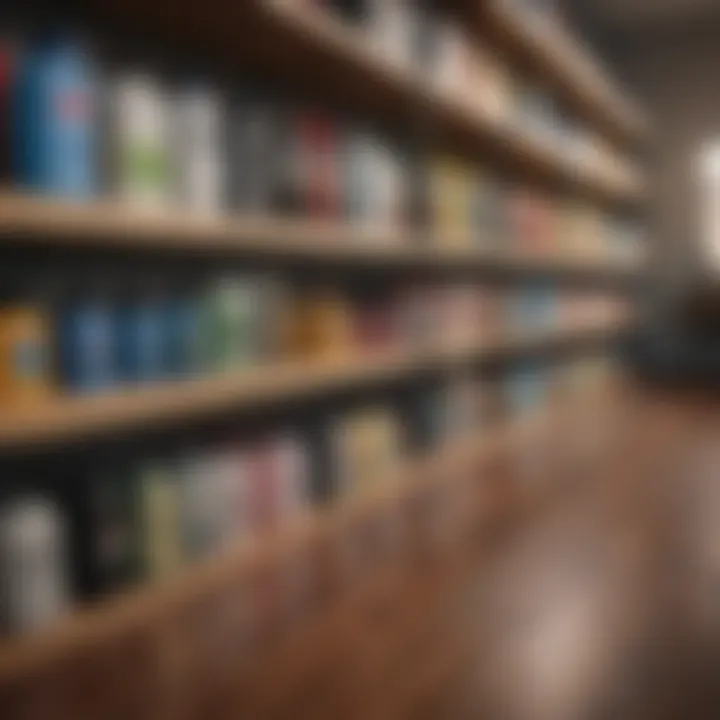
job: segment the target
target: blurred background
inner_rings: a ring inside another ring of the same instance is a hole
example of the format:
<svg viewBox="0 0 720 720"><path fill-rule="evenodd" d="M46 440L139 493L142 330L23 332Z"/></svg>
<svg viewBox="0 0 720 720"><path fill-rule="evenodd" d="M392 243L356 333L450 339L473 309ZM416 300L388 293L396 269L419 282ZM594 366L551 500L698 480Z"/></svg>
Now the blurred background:
<svg viewBox="0 0 720 720"><path fill-rule="evenodd" d="M717 382L720 155L711 68L720 32L720 12L710 0L582 0L208 0L200 6L187 0L33 0L4 3L0 11L0 715L4 718L532 718L711 718L720 704L711 673L717 653L717 414L710 392Z"/></svg>

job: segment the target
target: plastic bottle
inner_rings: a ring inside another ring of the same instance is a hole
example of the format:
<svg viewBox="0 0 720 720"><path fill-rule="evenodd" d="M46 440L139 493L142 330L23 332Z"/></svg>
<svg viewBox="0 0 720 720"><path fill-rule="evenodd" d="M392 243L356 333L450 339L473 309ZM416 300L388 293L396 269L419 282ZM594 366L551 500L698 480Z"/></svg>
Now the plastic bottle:
<svg viewBox="0 0 720 720"><path fill-rule="evenodd" d="M141 554L146 575L151 579L157 579L170 575L182 566L183 552L181 514L181 492L177 469L171 462L154 460L142 463L139 469L139 487L141 530Z"/></svg>
<svg viewBox="0 0 720 720"><path fill-rule="evenodd" d="M288 159L283 150L283 137L284 125L279 104L267 98L265 93L252 89L246 89L241 96L233 102L227 129L228 136L227 141L231 161L228 170L229 181L228 185L229 207L242 212L266 213L271 211L278 198L282 172Z"/></svg>
<svg viewBox="0 0 720 720"><path fill-rule="evenodd" d="M50 361L51 354L49 321L41 304L25 299L21 295L8 291L0 300L0 407L25 405L46 399L52 389Z"/></svg>
<svg viewBox="0 0 720 720"><path fill-rule="evenodd" d="M176 196L178 201L184 209L205 213L217 213L223 208L225 178L223 142L225 135L223 128L225 120L225 111L218 94L210 89L202 87L189 87L179 93L175 99L172 116L173 138L172 149Z"/></svg>
<svg viewBox="0 0 720 720"><path fill-rule="evenodd" d="M165 374L164 305L161 292L153 286L138 283L128 286L113 312L115 363L118 381L130 383L151 382L162 379Z"/></svg>
<svg viewBox="0 0 720 720"><path fill-rule="evenodd" d="M201 338L201 351L204 369L208 372L224 372L233 370L246 365L256 357L255 349L258 336L258 323L260 315L258 283L256 279L229 276L212 285L207 292L202 303Z"/></svg>
<svg viewBox="0 0 720 720"><path fill-rule="evenodd" d="M119 198L136 208L145 209L165 208L169 203L171 195L170 170L171 165L169 132L168 101L161 88L152 77L142 74L125 74L116 79L113 88L112 116L113 166L111 182Z"/></svg>
<svg viewBox="0 0 720 720"><path fill-rule="evenodd" d="M96 85L94 69L90 57L80 42L65 35L46 39L31 47L19 63L17 86L14 96L14 117L12 137L15 173L20 183L32 189L63 196L85 198L93 195L97 190L96 105Z"/></svg>
<svg viewBox="0 0 720 720"><path fill-rule="evenodd" d="M179 461L178 469L179 475L182 530L182 541L185 555L189 558L202 558L215 551L220 544L220 536L221 530L219 521L218 496L210 485L213 472L213 459L210 454L197 452L187 455Z"/></svg>
<svg viewBox="0 0 720 720"><path fill-rule="evenodd" d="M47 498L40 495L13 499L0 509L0 566L3 570L0 574L0 617L5 628L11 633L28 633L45 627L57 618L69 606L69 573L67 552L65 519L57 506Z"/></svg>
<svg viewBox="0 0 720 720"><path fill-rule="evenodd" d="M68 389L79 392L95 392L108 389L116 381L115 352L115 340L110 303L102 294L91 292L85 295L74 295L65 301L59 317L59 352L62 377Z"/></svg>
<svg viewBox="0 0 720 720"><path fill-rule="evenodd" d="M6 180L10 174L10 149L11 145L9 121L11 105L11 97L14 80L16 55L11 42L4 38L0 37L0 180Z"/></svg>
<svg viewBox="0 0 720 720"><path fill-rule="evenodd" d="M196 375L200 368L200 354L199 350L200 330L200 312L198 300L189 288L183 288L171 293L163 302L163 326L162 330L163 342L163 375L169 378L179 378Z"/></svg>

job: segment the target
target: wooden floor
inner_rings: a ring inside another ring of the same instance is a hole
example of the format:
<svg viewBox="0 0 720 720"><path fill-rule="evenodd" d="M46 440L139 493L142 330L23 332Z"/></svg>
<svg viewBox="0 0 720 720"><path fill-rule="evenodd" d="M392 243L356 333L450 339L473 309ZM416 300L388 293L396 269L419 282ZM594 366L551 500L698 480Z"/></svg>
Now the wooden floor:
<svg viewBox="0 0 720 720"><path fill-rule="evenodd" d="M720 689L715 670L720 650L720 414L701 402L656 395L639 395L613 404L595 418L579 416L558 425L550 437L527 438L527 448L517 448L494 469L515 492L503 522L429 573L414 577L355 612L353 635L323 619L312 639L303 637L294 656L292 644L281 645L258 673L251 673L242 692L252 717L363 718L472 718L536 720L719 718Z"/></svg>
<svg viewBox="0 0 720 720"><path fill-rule="evenodd" d="M435 539L409 553L401 538L385 542L383 554L354 557L354 581L325 603L317 590L304 605L279 610L272 593L259 604L271 609L272 621L255 623L244 645L224 640L220 621L214 627L205 613L191 643L178 637L150 660L140 652L148 638L126 638L124 660L119 664L117 647L111 663L95 656L79 657L61 693L50 672L4 694L1 718L63 718L71 696L74 718L291 718L361 720L413 718L513 720L688 720L720 717L720 686L716 672L720 648L720 411L709 401L633 390L594 404L592 414L579 407L558 422L534 427L508 452L489 460L480 477L468 478L467 493L440 514ZM149 683L148 663L161 668L165 683ZM188 616L188 628L201 620Z"/></svg>

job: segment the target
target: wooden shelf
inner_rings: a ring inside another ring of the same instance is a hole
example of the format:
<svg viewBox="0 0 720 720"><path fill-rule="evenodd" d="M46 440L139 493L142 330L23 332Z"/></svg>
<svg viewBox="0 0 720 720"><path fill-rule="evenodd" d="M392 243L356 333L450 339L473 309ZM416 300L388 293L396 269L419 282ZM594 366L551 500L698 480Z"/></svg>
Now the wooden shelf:
<svg viewBox="0 0 720 720"><path fill-rule="evenodd" d="M0 640L0 691L29 682L46 677L46 673L74 669L73 661L79 658L106 657L103 651L110 647L114 653L124 640L149 636L164 626L178 625L189 611L216 596L235 593L255 569L272 566L291 556L296 558L322 542L334 543L359 522L400 508L410 500L434 489L465 482L474 469L494 467L495 461L540 430L554 428L554 434L561 438L563 425L573 421L563 411L576 405L571 400L570 407L551 403L479 433L473 432L449 441L437 450L403 462L370 492L330 507L312 509L284 527L257 538L254 542L242 541L220 552L214 557L181 570L173 577L157 583L146 584L92 605L78 607L48 630L24 637ZM612 396L628 397L610 384L601 397L609 403Z"/></svg>
<svg viewBox="0 0 720 720"><path fill-rule="evenodd" d="M347 67L349 83L358 72L375 77L378 83L396 88L396 101L400 103L412 97L418 106L427 108L430 118L440 125L438 130L451 141L458 141L471 154L481 151L517 171L566 185L608 201L624 203L643 202L645 195L644 182L636 171L631 177L622 178L611 175L598 168L580 166L568 158L565 150L505 121L500 121L481 112L463 97L446 95L434 89L422 75L384 59L371 50L367 38L325 13L295 0L270 0L262 4L270 28L288 33L301 43L301 58L311 57L319 52L328 53L328 60ZM564 66L558 62L558 71ZM511 22L515 17L507 15Z"/></svg>
<svg viewBox="0 0 720 720"><path fill-rule="evenodd" d="M290 84L293 90L310 90L345 109L362 112L386 126L404 128L410 122L431 127L447 149L489 161L527 180L569 188L604 202L627 205L645 201L645 179L633 172L623 176L572 163L561 148L523 130L485 115L463 99L436 92L415 70L385 60L372 50L366 38L306 2L206 0L200 13L190 0L86 0L100 9L113 11L143 32L159 32L189 50L201 49L233 70L254 62ZM493 252L412 247L410 239L382 232L362 231L345 224L256 217L198 217L179 212L141 214L111 202L67 203L0 192L0 240L13 246L227 253L303 262L391 267L500 269L509 272L630 275L640 270L624 263L522 258ZM509 338L467 347L414 353L396 352L326 360L273 362L226 375L140 386L91 397L56 397L31 407L0 410L0 452L33 451L47 444L81 442L112 433L177 423L266 404L279 404L398 380L423 372L445 372L500 355L522 354L579 340L610 338L628 327L619 322L596 327ZM351 524L389 510L429 485L453 482L519 430L519 423L476 437L460 438L433 455L405 462L373 493L342 506L310 512L276 534L240 544L162 584L141 587L94 607L80 608L48 633L0 644L0 686L15 683L129 635L151 630L202 599L236 588L250 570L326 539L332 540ZM534 52L543 71L553 73L571 100L621 136L641 135L644 131L634 114L627 113L570 42L516 23L517 18L499 13L494 17L496 31L532 57Z"/></svg>
<svg viewBox="0 0 720 720"><path fill-rule="evenodd" d="M640 279L644 272L639 264L615 259L555 258L551 256L528 258L515 253L453 246L441 238L425 243L407 235L361 229L344 222L321 222L298 219L226 215L204 216L176 210L143 212L109 201L77 202L63 201L0 190L0 242L19 247L40 247L79 248L89 250L121 250L213 254L245 258L268 258L280 262L321 264L382 269L403 268L442 272L455 269L499 272L520 277L539 274L562 278Z"/></svg>
<svg viewBox="0 0 720 720"><path fill-rule="evenodd" d="M499 0L480 2L473 0L454 0L455 5L475 22L480 32L500 45L523 65L542 77L585 121L614 140L633 145L644 143L649 134L648 123L641 110L616 88L607 74L582 45L576 40L556 21L517 7L510 2Z"/></svg>
<svg viewBox="0 0 720 720"><path fill-rule="evenodd" d="M421 354L398 352L323 361L288 361L271 363L216 377L156 383L100 395L58 397L23 408L0 410L0 451L26 451L45 444L83 441L117 431L138 430L161 423L166 426L219 413L253 408L260 405L284 403L324 394L349 390L397 380L428 371L449 371L466 364L502 356L530 353L570 342L609 338L627 329L627 324L618 324L575 331L559 331L523 338L511 338L469 347L438 350Z"/></svg>
<svg viewBox="0 0 720 720"><path fill-rule="evenodd" d="M619 173L578 162L556 141L549 140L510 121L493 117L482 113L463 98L437 94L432 97L433 113L439 120L437 130L440 137L445 139L449 146L460 149L470 156L476 155L483 160L491 160L500 168L506 167L518 180L560 187L612 205L633 206L644 203L647 197L646 180L635 167L629 165L626 173Z"/></svg>
<svg viewBox="0 0 720 720"><path fill-rule="evenodd" d="M283 529L251 543L243 542L210 560L180 572L174 579L129 591L96 606L78 609L50 631L15 640L0 641L0 689L54 665L72 658L75 654L101 648L104 644L150 627L168 617L177 617L184 608L238 584L254 568L309 547L325 538L331 541L362 518L394 507L432 485L445 484L468 475L462 473L510 440L516 428L511 425L502 427L479 440L476 434L452 441L436 453L407 462L377 486L378 490L333 507L311 511Z"/></svg>
<svg viewBox="0 0 720 720"><path fill-rule="evenodd" d="M411 261L414 255L422 256L407 246L410 241L391 233L355 228L347 223L318 222L278 217L207 215L185 212L181 209L139 211L118 202L100 200L88 202L67 201L5 191L0 193L0 235L4 240L28 244L33 242L70 247L164 250L205 253L220 252L242 255L263 255L281 259L349 263L361 261L384 265Z"/></svg>
<svg viewBox="0 0 720 720"><path fill-rule="evenodd" d="M135 28L178 42L182 41L231 67L256 66L299 91L398 129L407 137L408 127L432 127L445 148L495 164L528 180L571 188L604 202L633 204L645 201L645 180L635 171L627 178L570 162L564 149L523 130L483 114L463 97L450 97L434 89L421 73L380 56L361 32L347 26L326 11L296 0L267 0L263 2L229 3L224 0L207 0L201 19L196 12L182 11L174 2L142 3L138 0L91 0L107 14L133 24Z"/></svg>

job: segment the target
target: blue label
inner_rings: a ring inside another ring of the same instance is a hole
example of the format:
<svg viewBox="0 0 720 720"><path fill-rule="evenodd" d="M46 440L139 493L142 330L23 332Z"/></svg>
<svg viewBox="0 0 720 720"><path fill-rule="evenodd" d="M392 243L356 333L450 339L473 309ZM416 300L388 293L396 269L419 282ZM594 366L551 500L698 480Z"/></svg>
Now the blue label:
<svg viewBox="0 0 720 720"><path fill-rule="evenodd" d="M96 180L95 173L94 121L95 117L93 84L90 79L87 60L73 46L36 48L27 57L20 73L15 99L14 134L13 142L16 174L22 183L46 192L67 196L87 197L93 194Z"/></svg>
<svg viewBox="0 0 720 720"><path fill-rule="evenodd" d="M60 355L64 376L70 387L77 390L94 390L104 388L112 384L114 379L113 356L113 337L108 314L104 309L88 307L75 309L66 312L61 321Z"/></svg>

